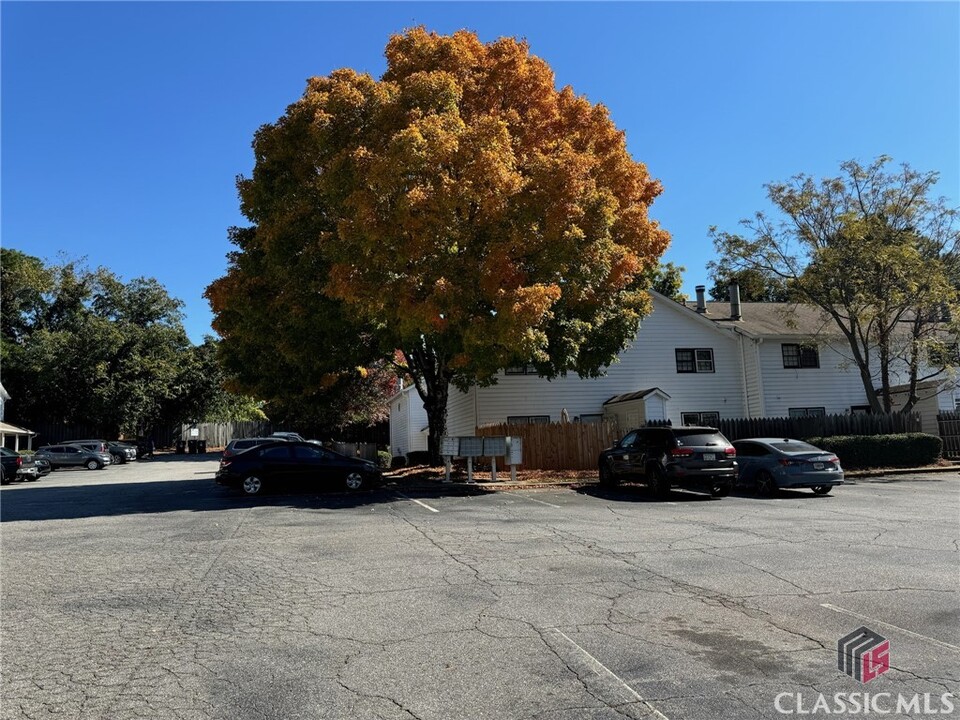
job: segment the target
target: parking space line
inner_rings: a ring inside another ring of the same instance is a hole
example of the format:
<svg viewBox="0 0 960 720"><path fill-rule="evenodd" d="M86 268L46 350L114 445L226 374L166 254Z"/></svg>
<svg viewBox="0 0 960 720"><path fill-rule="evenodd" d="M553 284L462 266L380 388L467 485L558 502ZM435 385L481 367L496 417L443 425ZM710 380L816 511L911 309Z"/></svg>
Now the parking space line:
<svg viewBox="0 0 960 720"><path fill-rule="evenodd" d="M439 513L439 510L419 500L410 497L402 493L397 492L397 496L398 495L419 505L435 513Z"/></svg>
<svg viewBox="0 0 960 720"><path fill-rule="evenodd" d="M552 628L553 632L557 633L578 650L588 659L588 663L593 671L600 677L607 676L614 680L625 689L651 712L653 716L661 720L669 720L669 718L659 711L621 678L568 636L560 630L556 628Z"/></svg>
<svg viewBox="0 0 960 720"><path fill-rule="evenodd" d="M932 638L923 635L871 617L827 603L821 603L821 607L823 607L838 613L845 614L865 620L871 623L883 625L894 629L900 632L905 633L945 648L960 652L960 647Z"/></svg>
<svg viewBox="0 0 960 720"><path fill-rule="evenodd" d="M537 503L555 508L562 508L562 506L551 503L544 501L518 493L508 491L503 494L505 494L522 498Z"/></svg>

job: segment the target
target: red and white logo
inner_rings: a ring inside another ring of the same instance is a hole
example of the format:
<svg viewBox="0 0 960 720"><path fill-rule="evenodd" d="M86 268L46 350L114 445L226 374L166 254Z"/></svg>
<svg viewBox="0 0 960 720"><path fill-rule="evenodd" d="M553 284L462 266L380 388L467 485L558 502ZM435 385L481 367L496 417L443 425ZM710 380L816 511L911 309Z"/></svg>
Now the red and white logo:
<svg viewBox="0 0 960 720"><path fill-rule="evenodd" d="M889 670L890 660L889 656L890 646L889 640L863 626L841 638L838 642L838 669L850 676L863 683L869 682Z"/></svg>

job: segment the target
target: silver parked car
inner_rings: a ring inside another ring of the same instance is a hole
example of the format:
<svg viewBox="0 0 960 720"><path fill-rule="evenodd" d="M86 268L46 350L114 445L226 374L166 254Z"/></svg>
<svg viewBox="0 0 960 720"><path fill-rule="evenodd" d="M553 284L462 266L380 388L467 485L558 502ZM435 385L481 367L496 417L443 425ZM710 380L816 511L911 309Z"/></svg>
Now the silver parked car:
<svg viewBox="0 0 960 720"><path fill-rule="evenodd" d="M836 486L844 483L844 475L839 459L834 453L822 450L804 441L786 438L751 438L733 442L739 467L738 480L740 484L754 486L760 494L770 495L782 488L810 488L815 494L826 495Z"/></svg>
<svg viewBox="0 0 960 720"><path fill-rule="evenodd" d="M91 470L103 468L111 463L111 457L109 453L88 449L80 445L62 444L40 447L35 454L35 457L43 459L49 462L52 469L69 466L81 466Z"/></svg>
<svg viewBox="0 0 960 720"><path fill-rule="evenodd" d="M120 464L137 459L137 451L136 446L116 441L107 441L100 439L81 439L65 441L63 444L78 445L90 450L100 453L108 453L111 457L112 464Z"/></svg>

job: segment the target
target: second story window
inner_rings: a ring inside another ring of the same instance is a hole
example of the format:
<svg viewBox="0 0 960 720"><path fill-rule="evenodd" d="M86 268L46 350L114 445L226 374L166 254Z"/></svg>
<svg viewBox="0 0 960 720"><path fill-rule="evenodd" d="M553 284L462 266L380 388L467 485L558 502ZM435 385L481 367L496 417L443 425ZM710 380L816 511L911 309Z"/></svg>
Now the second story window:
<svg viewBox="0 0 960 720"><path fill-rule="evenodd" d="M782 344L783 368L819 368L819 358L816 346L809 345L789 344Z"/></svg>
<svg viewBox="0 0 960 720"><path fill-rule="evenodd" d="M675 350L677 373L715 373L714 364L713 350L709 348L702 348L698 349L692 348L681 349L679 348Z"/></svg>

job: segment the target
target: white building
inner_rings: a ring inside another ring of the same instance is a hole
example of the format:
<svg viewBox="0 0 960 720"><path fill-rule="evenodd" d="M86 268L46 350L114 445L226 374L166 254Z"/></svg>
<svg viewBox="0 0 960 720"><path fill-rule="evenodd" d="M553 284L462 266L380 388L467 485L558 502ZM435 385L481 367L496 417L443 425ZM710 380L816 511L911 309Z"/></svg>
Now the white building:
<svg viewBox="0 0 960 720"><path fill-rule="evenodd" d="M428 450L428 423L427 414L421 399L414 386L411 385L402 389L390 399L390 443L392 456L404 456L411 452Z"/></svg>
<svg viewBox="0 0 960 720"><path fill-rule="evenodd" d="M451 387L448 405L447 432L451 435L473 435L477 426L509 422L558 422L565 412L570 421L595 422L605 418L617 419L622 429L656 419L668 419L674 424L715 424L720 418L777 417L867 412L868 403L857 366L849 360L844 339L838 338L816 308L788 303L704 303L702 288L698 288L698 304L684 305L652 291L653 311L643 320L636 339L627 346L603 377L584 379L575 374L546 381L531 368L511 368L499 374L495 385L461 392ZM924 431L936 433L935 409L954 410L953 384L943 382L929 386L919 409L924 417ZM410 427L405 415L412 411L395 397L391 405L391 440L395 428ZM410 405L418 404L424 427L427 418L416 392L406 395ZM929 429L927 415L934 419Z"/></svg>

